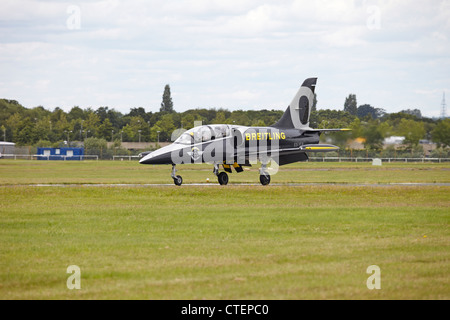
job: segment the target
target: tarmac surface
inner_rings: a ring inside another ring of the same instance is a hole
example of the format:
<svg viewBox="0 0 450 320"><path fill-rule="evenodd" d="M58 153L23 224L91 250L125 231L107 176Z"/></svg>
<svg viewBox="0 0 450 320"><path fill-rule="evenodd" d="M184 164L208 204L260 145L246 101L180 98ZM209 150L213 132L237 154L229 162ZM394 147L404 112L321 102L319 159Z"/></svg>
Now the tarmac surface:
<svg viewBox="0 0 450 320"><path fill-rule="evenodd" d="M433 186L450 186L450 183L389 183L385 184L355 183L272 183L268 186L285 186L294 187L317 186L339 186L346 187L344 186L375 187L383 187L406 186L411 187L418 186L416 187ZM3 187L18 187L22 186L39 187L170 187L168 186L177 187L172 183L168 183L166 184L25 184L3 185ZM221 186L219 183L183 183L182 186L195 186L210 187ZM228 186L262 186L258 183L229 183Z"/></svg>

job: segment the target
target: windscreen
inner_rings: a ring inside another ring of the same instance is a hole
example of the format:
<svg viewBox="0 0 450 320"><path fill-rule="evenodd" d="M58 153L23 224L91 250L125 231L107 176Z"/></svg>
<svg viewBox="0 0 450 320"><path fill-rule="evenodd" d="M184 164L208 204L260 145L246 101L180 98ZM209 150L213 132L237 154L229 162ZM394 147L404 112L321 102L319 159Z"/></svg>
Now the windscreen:
<svg viewBox="0 0 450 320"><path fill-rule="evenodd" d="M229 136L231 131L228 125L206 125L204 126L196 127L186 131L175 141L175 143L184 144L188 145L196 143L205 142Z"/></svg>

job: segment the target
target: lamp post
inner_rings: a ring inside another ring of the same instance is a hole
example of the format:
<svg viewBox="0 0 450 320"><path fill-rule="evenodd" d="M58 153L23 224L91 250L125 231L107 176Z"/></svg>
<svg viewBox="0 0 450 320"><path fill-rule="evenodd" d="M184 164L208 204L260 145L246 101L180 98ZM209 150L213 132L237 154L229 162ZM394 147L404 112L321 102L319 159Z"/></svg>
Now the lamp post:
<svg viewBox="0 0 450 320"><path fill-rule="evenodd" d="M143 130L138 130L139 136L139 144L141 141L141 131Z"/></svg>
<svg viewBox="0 0 450 320"><path fill-rule="evenodd" d="M67 144L69 148L70 146L69 133L72 133L72 131L65 130L64 132L67 133Z"/></svg>
<svg viewBox="0 0 450 320"><path fill-rule="evenodd" d="M113 142L113 140L114 130L111 130L112 134L111 138L111 142Z"/></svg>
<svg viewBox="0 0 450 320"><path fill-rule="evenodd" d="M84 120L81 120L80 135L80 141L84 140L82 139L83 125Z"/></svg>

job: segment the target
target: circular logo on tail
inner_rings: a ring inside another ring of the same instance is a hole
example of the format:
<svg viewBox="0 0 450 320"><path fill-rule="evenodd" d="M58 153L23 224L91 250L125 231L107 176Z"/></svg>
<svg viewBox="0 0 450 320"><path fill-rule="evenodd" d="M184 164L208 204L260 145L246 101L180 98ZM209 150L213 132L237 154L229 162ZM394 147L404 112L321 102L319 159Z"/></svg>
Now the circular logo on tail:
<svg viewBox="0 0 450 320"><path fill-rule="evenodd" d="M299 117L302 124L305 125L308 123L309 115L309 99L307 98L308 97L304 95L300 97L299 102Z"/></svg>

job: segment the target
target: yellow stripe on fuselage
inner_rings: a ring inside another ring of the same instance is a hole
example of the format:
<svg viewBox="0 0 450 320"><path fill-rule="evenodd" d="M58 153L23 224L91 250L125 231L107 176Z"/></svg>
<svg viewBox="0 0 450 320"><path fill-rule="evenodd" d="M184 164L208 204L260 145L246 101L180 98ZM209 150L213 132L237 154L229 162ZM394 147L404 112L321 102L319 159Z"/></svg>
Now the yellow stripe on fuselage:
<svg viewBox="0 0 450 320"><path fill-rule="evenodd" d="M332 150L337 149L339 148L333 147L306 147L305 150L313 150L324 149L328 149Z"/></svg>

